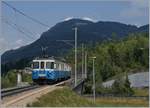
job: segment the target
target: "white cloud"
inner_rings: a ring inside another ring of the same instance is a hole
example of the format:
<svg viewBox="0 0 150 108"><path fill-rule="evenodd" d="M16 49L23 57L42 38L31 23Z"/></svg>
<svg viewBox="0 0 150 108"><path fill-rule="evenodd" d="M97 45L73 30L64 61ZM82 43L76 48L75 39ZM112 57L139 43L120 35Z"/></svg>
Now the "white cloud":
<svg viewBox="0 0 150 108"><path fill-rule="evenodd" d="M44 30L47 31L51 28L49 27L48 27ZM39 35L41 34L36 34Z"/></svg>
<svg viewBox="0 0 150 108"><path fill-rule="evenodd" d="M0 55L6 51L9 50L14 49L12 50L20 48L22 46L23 46L33 43L31 42L26 42L22 39L19 39L14 42L10 42L6 39L4 37L0 37Z"/></svg>
<svg viewBox="0 0 150 108"><path fill-rule="evenodd" d="M23 43L23 41L24 40L20 39L15 42L17 45L22 45Z"/></svg>
<svg viewBox="0 0 150 108"><path fill-rule="evenodd" d="M140 27L142 24L138 22L135 22L134 25L138 27Z"/></svg>
<svg viewBox="0 0 150 108"><path fill-rule="evenodd" d="M93 19L88 17L84 17L81 19L91 21L93 22L95 22L97 21Z"/></svg>
<svg viewBox="0 0 150 108"><path fill-rule="evenodd" d="M40 38L41 34L39 33L37 33L36 36L38 38ZM48 30L49 30L49 29L48 28Z"/></svg>
<svg viewBox="0 0 150 108"><path fill-rule="evenodd" d="M13 44L13 48L11 49L18 49L19 47L24 45L24 41L21 39L20 39L16 40L17 41Z"/></svg>
<svg viewBox="0 0 150 108"><path fill-rule="evenodd" d="M73 17L68 17L63 20L63 21L67 21L73 19Z"/></svg>
<svg viewBox="0 0 150 108"><path fill-rule="evenodd" d="M68 17L63 20L64 21L68 21L75 18L78 19L86 20L94 22L95 22L97 21L93 19L88 17Z"/></svg>

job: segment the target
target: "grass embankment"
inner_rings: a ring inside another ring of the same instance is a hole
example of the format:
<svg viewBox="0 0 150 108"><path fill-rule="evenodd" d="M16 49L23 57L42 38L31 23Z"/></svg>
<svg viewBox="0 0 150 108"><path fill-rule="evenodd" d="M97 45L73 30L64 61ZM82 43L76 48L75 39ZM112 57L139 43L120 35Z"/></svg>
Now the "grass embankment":
<svg viewBox="0 0 150 108"><path fill-rule="evenodd" d="M58 89L45 95L44 95L38 99L39 100L35 102L30 105L27 106L34 107L87 107L85 106L92 107L97 107L106 106L104 107L110 106L114 106L112 107L119 106L131 106L129 107L136 106L142 106L140 107L148 106L148 100L143 99L139 99L123 98L115 98L111 97L107 98L96 98L96 102L94 105L93 100L94 99L89 98L85 98L78 95L72 91L68 88L64 87L63 89Z"/></svg>
<svg viewBox="0 0 150 108"><path fill-rule="evenodd" d="M70 89L66 87L62 89L58 89L45 95L44 95L38 99L39 100L33 103L31 104L33 105L29 105L27 106L38 107L78 107L85 106L83 107L90 106L94 106L94 105L91 101L80 96L75 93Z"/></svg>

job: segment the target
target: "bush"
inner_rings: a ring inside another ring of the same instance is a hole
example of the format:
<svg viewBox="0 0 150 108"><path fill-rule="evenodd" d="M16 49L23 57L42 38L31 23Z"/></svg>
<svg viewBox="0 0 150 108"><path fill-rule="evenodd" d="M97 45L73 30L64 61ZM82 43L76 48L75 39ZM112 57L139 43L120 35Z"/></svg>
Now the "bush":
<svg viewBox="0 0 150 108"><path fill-rule="evenodd" d="M2 88L6 88L16 86L17 82L17 75L14 70L12 70L8 72L7 75L3 76L2 75L2 80L0 81L2 81L1 85L2 83Z"/></svg>
<svg viewBox="0 0 150 108"><path fill-rule="evenodd" d="M90 84L85 84L84 87L84 92L85 94L89 94L92 93L92 85Z"/></svg>
<svg viewBox="0 0 150 108"><path fill-rule="evenodd" d="M17 85L17 74L15 70L10 70L10 72L9 70L7 74L2 76L1 79L2 77L1 82L2 86L0 87L4 88L13 87ZM23 75L22 82L27 82L31 83L32 82L32 78L31 75L25 73L21 74Z"/></svg>

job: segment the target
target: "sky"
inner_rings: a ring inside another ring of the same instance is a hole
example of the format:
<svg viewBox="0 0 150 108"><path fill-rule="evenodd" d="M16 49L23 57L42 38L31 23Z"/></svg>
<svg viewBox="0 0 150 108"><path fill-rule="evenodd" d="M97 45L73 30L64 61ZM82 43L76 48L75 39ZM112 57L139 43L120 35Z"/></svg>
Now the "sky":
<svg viewBox="0 0 150 108"><path fill-rule="evenodd" d="M2 30L1 28L0 43L0 54L4 53L6 50L15 49L20 48L18 47L24 46L31 43L39 38L41 34L49 29L59 22L65 21L70 19L73 18L80 18L93 21L93 22L102 21L114 21L138 26L138 27L149 23L149 13L148 0L106 0L92 1L86 0L79 1L81 0L71 1L62 1L58 0L60 1L4 1L11 5L17 9L34 18L47 25L49 26L47 27L46 27L34 22L31 20L16 12L12 9L3 3L1 1L1 24ZM26 32L30 32L30 37L23 34L19 32L6 23L7 22L11 22L9 23L16 24L21 29L25 31Z"/></svg>

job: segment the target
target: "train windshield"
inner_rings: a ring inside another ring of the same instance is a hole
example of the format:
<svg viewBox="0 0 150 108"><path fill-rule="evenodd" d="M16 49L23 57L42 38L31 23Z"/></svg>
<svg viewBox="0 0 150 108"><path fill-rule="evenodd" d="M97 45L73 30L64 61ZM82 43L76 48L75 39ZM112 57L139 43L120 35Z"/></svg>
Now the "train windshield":
<svg viewBox="0 0 150 108"><path fill-rule="evenodd" d="M49 69L54 69L54 62L46 62L46 68Z"/></svg>
<svg viewBox="0 0 150 108"><path fill-rule="evenodd" d="M33 62L33 69L39 69L39 62Z"/></svg>

